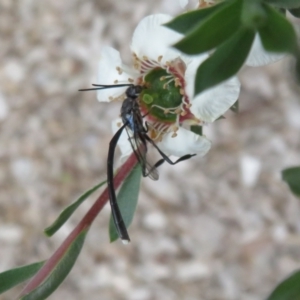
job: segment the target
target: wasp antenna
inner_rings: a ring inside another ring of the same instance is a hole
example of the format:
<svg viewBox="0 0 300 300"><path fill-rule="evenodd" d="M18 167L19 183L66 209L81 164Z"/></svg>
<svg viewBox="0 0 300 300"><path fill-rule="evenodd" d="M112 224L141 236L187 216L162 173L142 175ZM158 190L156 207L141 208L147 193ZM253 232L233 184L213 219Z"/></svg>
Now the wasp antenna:
<svg viewBox="0 0 300 300"><path fill-rule="evenodd" d="M133 85L129 83L127 84L119 84L109 85L93 84L91 85L94 86L99 87L104 89L109 88L122 87L131 86Z"/></svg>
<svg viewBox="0 0 300 300"><path fill-rule="evenodd" d="M91 88L87 89L80 89L77 91L89 91L103 89L101 88Z"/></svg>
<svg viewBox="0 0 300 300"><path fill-rule="evenodd" d="M77 91L88 91L99 90L111 88L125 87L132 86L134 85L129 83L127 84L121 84L109 85L93 84L91 85L95 87L96 88L80 89Z"/></svg>

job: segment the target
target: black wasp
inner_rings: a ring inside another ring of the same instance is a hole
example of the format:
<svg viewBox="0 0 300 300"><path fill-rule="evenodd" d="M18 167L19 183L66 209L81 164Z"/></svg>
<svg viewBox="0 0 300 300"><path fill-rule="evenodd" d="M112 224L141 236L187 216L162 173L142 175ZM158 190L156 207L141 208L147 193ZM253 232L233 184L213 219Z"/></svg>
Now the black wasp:
<svg viewBox="0 0 300 300"><path fill-rule="evenodd" d="M126 227L118 205L115 192L113 170L115 149L118 141L124 129L126 129L131 146L142 169L142 173L144 177L150 176L149 177L154 180L158 180L158 173L156 168L166 161L170 164L173 165L179 162L190 158L196 154L192 154L184 155L174 162L164 153L148 135L148 127L147 122L144 122L143 117L140 111L138 98L144 87L139 85L129 84L103 85L93 84L94 88L78 90L81 91L100 90L109 88L128 87L125 93L127 98L122 102L121 112L121 116L123 124L115 134L110 142L107 161L107 181L109 197L112 213L113 220L119 236L123 243L128 243L130 240ZM159 161L152 165L147 161L147 143L153 145L162 157Z"/></svg>

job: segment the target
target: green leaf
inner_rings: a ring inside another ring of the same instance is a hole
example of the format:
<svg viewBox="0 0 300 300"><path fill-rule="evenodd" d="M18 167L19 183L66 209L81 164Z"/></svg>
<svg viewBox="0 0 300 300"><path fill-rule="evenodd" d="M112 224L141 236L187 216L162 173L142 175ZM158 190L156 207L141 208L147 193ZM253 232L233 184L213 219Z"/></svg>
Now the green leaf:
<svg viewBox="0 0 300 300"><path fill-rule="evenodd" d="M224 42L229 38L237 31L241 24L240 18L242 6L242 0L236 0L234 1L230 1L208 17L185 36L184 38L174 45L174 47L183 52L187 54L197 54L205 52L213 49Z"/></svg>
<svg viewBox="0 0 300 300"><path fill-rule="evenodd" d="M289 12L295 17L300 18L300 8L296 8L294 9L290 9Z"/></svg>
<svg viewBox="0 0 300 300"><path fill-rule="evenodd" d="M70 246L61 259L58 264L54 267L52 271L45 281L30 293L22 297L21 296L21 300L38 300L45 299L54 292L57 288L63 281L66 277L72 268L77 258L81 251L88 230L83 230L78 236Z"/></svg>
<svg viewBox="0 0 300 300"><path fill-rule="evenodd" d="M296 167L288 168L282 171L282 178L289 186L291 190L296 196L300 197L300 166L298 167ZM299 284L300 286L300 283Z"/></svg>
<svg viewBox="0 0 300 300"><path fill-rule="evenodd" d="M244 26L249 27L255 29L261 26L266 22L266 18L267 16L264 8L262 4L261 0L245 0L244 3L241 16L241 19Z"/></svg>
<svg viewBox="0 0 300 300"><path fill-rule="evenodd" d="M281 8L291 9L292 8L299 8L300 6L300 1L298 0L263 0L266 2Z"/></svg>
<svg viewBox="0 0 300 300"><path fill-rule="evenodd" d="M40 262L39 262L12 269L4 272L0 273L0 293L2 293L23 282L34 276L43 265L44 261Z"/></svg>
<svg viewBox="0 0 300 300"><path fill-rule="evenodd" d="M185 34L196 26L198 26L204 21L212 14L219 10L224 4L224 2L223 2L208 8L195 10L180 15L164 25L165 26L176 31L180 33Z"/></svg>
<svg viewBox="0 0 300 300"><path fill-rule="evenodd" d="M268 300L300 300L300 271L297 271L285 280L278 285L272 293L267 299Z"/></svg>
<svg viewBox="0 0 300 300"><path fill-rule="evenodd" d="M206 60L200 65L197 71L195 83L195 94L198 94L206 89L218 84L228 79L237 73L243 64L247 57L251 47L255 34L253 30L245 28L241 28L236 34L222 45Z"/></svg>
<svg viewBox="0 0 300 300"><path fill-rule="evenodd" d="M280 13L273 8L268 5L264 5L267 13L267 20L266 24L258 29L261 40L264 47L267 51L276 52L284 52L295 53L297 49L297 41L295 32L293 27L289 21Z"/></svg>
<svg viewBox="0 0 300 300"><path fill-rule="evenodd" d="M44 231L47 236L52 236L55 232L59 230L62 225L67 221L74 212L90 195L98 189L104 184L107 182L103 181L84 193L84 194L80 196L77 200L63 210L53 224L46 228Z"/></svg>
<svg viewBox="0 0 300 300"><path fill-rule="evenodd" d="M190 128L192 132L201 136L203 135L203 127L198 125L192 125Z"/></svg>
<svg viewBox="0 0 300 300"><path fill-rule="evenodd" d="M137 165L125 180L118 194L117 199L119 206L126 228L131 224L133 217L137 204L139 191L140 187L140 183L142 171L140 165ZM118 234L115 227L112 217L111 216L109 226L109 231L110 241L113 242L118 239Z"/></svg>

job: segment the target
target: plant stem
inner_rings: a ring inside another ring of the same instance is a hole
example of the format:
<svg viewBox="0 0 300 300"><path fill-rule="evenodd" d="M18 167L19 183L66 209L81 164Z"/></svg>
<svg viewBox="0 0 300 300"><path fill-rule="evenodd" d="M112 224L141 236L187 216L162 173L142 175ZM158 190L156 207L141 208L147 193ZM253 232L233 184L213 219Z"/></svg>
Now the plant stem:
<svg viewBox="0 0 300 300"><path fill-rule="evenodd" d="M84 230L88 230L91 225L108 200L108 189L106 188L80 222L73 230L57 250L53 254L39 271L30 281L24 288L21 293L19 299L32 291L40 285L47 277L55 267L59 261L63 256L69 247L79 234ZM116 189L119 187L124 180L130 173L137 163L136 155L132 153L125 163L121 166L114 178L114 185Z"/></svg>

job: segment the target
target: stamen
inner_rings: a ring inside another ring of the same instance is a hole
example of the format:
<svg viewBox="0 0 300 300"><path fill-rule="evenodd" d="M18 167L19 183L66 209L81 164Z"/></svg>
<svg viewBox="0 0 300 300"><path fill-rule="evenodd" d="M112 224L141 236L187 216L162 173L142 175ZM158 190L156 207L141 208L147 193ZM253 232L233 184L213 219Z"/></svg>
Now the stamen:
<svg viewBox="0 0 300 300"><path fill-rule="evenodd" d="M161 54L158 58L158 62L160 63L163 57Z"/></svg>
<svg viewBox="0 0 300 300"><path fill-rule="evenodd" d="M141 64L141 70L140 68L141 73L148 73L148 71L154 69L156 66L157 65L152 63L154 62L146 61L142 61Z"/></svg>
<svg viewBox="0 0 300 300"><path fill-rule="evenodd" d="M179 78L175 78L175 87L181 86L180 79Z"/></svg>
<svg viewBox="0 0 300 300"><path fill-rule="evenodd" d="M118 82L118 80L114 80L114 83L117 84Z"/></svg>
<svg viewBox="0 0 300 300"><path fill-rule="evenodd" d="M186 105L187 107L188 109L191 104L188 102L188 98L184 96L182 99L182 105Z"/></svg>
<svg viewBox="0 0 300 300"><path fill-rule="evenodd" d="M158 122L153 124L148 124L152 131L151 134L152 139L156 141L157 142L162 141L163 134L168 131L169 127L170 126L163 123Z"/></svg>
<svg viewBox="0 0 300 300"><path fill-rule="evenodd" d="M167 110L167 113L178 114L180 114L182 110L181 111L181 106L167 108L160 106L156 104L154 104L153 103L152 108L155 107L156 107L160 109L165 113Z"/></svg>
<svg viewBox="0 0 300 300"><path fill-rule="evenodd" d="M173 80L174 82L174 77L172 76L170 80L166 83L165 84L165 85L169 85Z"/></svg>
<svg viewBox="0 0 300 300"><path fill-rule="evenodd" d="M181 114L182 110L182 109L178 107L175 111L176 114Z"/></svg>
<svg viewBox="0 0 300 300"><path fill-rule="evenodd" d="M181 116L185 116L187 113L185 110L180 113Z"/></svg>
<svg viewBox="0 0 300 300"><path fill-rule="evenodd" d="M123 72L121 68L120 67L116 67L116 71L117 70L119 75L121 75Z"/></svg>
<svg viewBox="0 0 300 300"><path fill-rule="evenodd" d="M128 80L131 84L132 83L135 81L131 78L128 78Z"/></svg>
<svg viewBox="0 0 300 300"><path fill-rule="evenodd" d="M146 61L142 61L142 66L145 67L149 67L150 68L151 67L152 68L156 66L155 62L147 60Z"/></svg>
<svg viewBox="0 0 300 300"><path fill-rule="evenodd" d="M181 95L184 95L184 89L181 88L179 91Z"/></svg>

